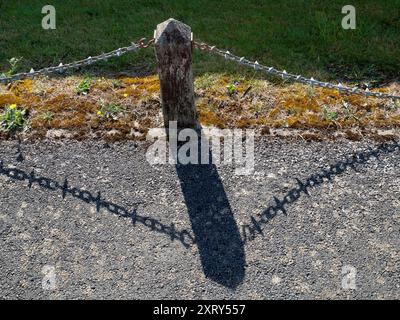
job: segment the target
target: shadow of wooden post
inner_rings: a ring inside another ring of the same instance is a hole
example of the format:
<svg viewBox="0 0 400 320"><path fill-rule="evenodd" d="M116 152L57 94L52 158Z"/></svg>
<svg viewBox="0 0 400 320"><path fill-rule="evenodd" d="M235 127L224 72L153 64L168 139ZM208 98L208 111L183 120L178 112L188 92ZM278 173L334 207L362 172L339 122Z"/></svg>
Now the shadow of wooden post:
<svg viewBox="0 0 400 320"><path fill-rule="evenodd" d="M197 129L197 134L201 133L201 129L198 123L194 101L194 88L192 68L192 35L190 27L174 19L170 19L158 25L155 34L155 51L158 64L158 72L160 80L161 94L164 122L171 150L175 159L177 174L179 178L199 252L203 270L207 277L224 286L231 288L235 288L243 281L245 273L245 256L243 243L221 180L216 167L212 162L210 149L206 148L206 156L209 160L207 164L180 163L178 155L179 151L178 141L172 141L171 122L175 122L177 130L188 128ZM198 140L198 155L201 154L201 139Z"/></svg>
<svg viewBox="0 0 400 320"><path fill-rule="evenodd" d="M234 218L233 213L216 166L212 162L211 149L207 149L209 164L182 164L178 161L176 165L176 169L185 201L198 248L204 273L206 277L228 288L234 289L243 281L245 274L245 258L244 245L238 228ZM198 145L198 153L200 156L201 148L201 139Z"/></svg>

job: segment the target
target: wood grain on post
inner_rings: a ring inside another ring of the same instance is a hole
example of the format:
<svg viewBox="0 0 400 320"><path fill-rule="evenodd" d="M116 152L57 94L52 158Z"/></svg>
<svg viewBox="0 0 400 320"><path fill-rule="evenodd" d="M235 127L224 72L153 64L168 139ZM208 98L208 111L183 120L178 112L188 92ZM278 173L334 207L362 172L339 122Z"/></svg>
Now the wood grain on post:
<svg viewBox="0 0 400 320"><path fill-rule="evenodd" d="M165 127L169 128L169 121L177 121L177 128L197 128L197 121L196 110L194 100L194 90L192 64L192 49L191 28L185 24L174 19L170 19L158 25L156 30L155 39L155 49L158 66L158 72L160 80L161 94L164 122Z"/></svg>

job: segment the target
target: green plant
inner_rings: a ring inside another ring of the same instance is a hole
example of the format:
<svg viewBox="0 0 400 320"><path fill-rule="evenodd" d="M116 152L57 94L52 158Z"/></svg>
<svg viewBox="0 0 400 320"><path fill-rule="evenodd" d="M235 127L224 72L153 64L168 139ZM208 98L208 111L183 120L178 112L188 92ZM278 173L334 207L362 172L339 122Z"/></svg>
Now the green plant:
<svg viewBox="0 0 400 320"><path fill-rule="evenodd" d="M347 102L343 101L342 104L343 102L343 107L345 115L345 119L349 119L352 118L358 121L360 121L360 119L355 116L353 112L351 112L350 106Z"/></svg>
<svg viewBox="0 0 400 320"><path fill-rule="evenodd" d="M230 84L226 86L228 94L231 96L237 93L237 84L236 82L232 84Z"/></svg>
<svg viewBox="0 0 400 320"><path fill-rule="evenodd" d="M1 128L7 131L14 131L16 130L21 129L25 126L26 120L25 121L26 110L22 110L17 108L16 104L11 104L13 105L8 106L0 116L0 122Z"/></svg>
<svg viewBox="0 0 400 320"><path fill-rule="evenodd" d="M14 57L8 60L7 60L10 66L9 70L5 72L0 74L0 75L4 77L8 77L14 74L17 70L19 66L20 61L23 59L22 57L18 58Z"/></svg>
<svg viewBox="0 0 400 320"><path fill-rule="evenodd" d="M288 121L285 121L285 122L281 124L281 128L285 128L286 129L290 127Z"/></svg>
<svg viewBox="0 0 400 320"><path fill-rule="evenodd" d="M332 112L328 110L326 106L323 106L322 109L324 119L331 121L333 121L337 120L338 116L338 113L336 111L332 111Z"/></svg>
<svg viewBox="0 0 400 320"><path fill-rule="evenodd" d="M114 103L111 103L107 104L103 102L101 102L101 107L97 112L97 116L99 116L101 118L109 119L113 120L117 120L118 119L118 115L123 112L123 108L119 105Z"/></svg>
<svg viewBox="0 0 400 320"><path fill-rule="evenodd" d="M115 89L120 89L124 87L123 82L120 80L113 80L112 83L112 87Z"/></svg>
<svg viewBox="0 0 400 320"><path fill-rule="evenodd" d="M305 86L306 94L309 98L314 98L316 95L315 88L312 86Z"/></svg>
<svg viewBox="0 0 400 320"><path fill-rule="evenodd" d="M76 88L76 91L78 95L87 95L89 92L91 87L92 79L88 77L87 77L80 81Z"/></svg>
<svg viewBox="0 0 400 320"><path fill-rule="evenodd" d="M45 121L51 121L54 117L54 116L53 112L49 111L46 111L42 113L39 117L41 119Z"/></svg>

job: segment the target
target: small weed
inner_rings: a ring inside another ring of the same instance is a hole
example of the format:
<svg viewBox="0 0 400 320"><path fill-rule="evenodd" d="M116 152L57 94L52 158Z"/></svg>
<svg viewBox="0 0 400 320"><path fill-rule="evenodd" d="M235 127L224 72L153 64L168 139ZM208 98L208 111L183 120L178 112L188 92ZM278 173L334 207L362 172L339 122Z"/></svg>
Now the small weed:
<svg viewBox="0 0 400 320"><path fill-rule="evenodd" d="M112 87L115 89L121 89L125 87L122 81L120 80L114 80L112 83Z"/></svg>
<svg viewBox="0 0 400 320"><path fill-rule="evenodd" d="M312 86L306 86L305 88L307 97L312 98L314 98L316 96L316 92L314 87Z"/></svg>
<svg viewBox="0 0 400 320"><path fill-rule="evenodd" d="M331 121L334 121L338 119L338 113L334 111L332 112L329 111L326 106L324 106L322 107L323 115L324 119Z"/></svg>
<svg viewBox="0 0 400 320"><path fill-rule="evenodd" d="M118 119L118 115L123 112L123 108L119 105L114 103L107 104L103 102L101 102L101 107L97 112L97 116L100 116L98 117L103 118L111 120L116 120Z"/></svg>
<svg viewBox="0 0 400 320"><path fill-rule="evenodd" d="M349 119L352 118L356 120L357 121L361 121L354 115L355 114L351 112L349 104L347 102L343 101L343 107L345 115L345 119Z"/></svg>
<svg viewBox="0 0 400 320"><path fill-rule="evenodd" d="M47 112L43 112L39 117L41 119L45 121L51 121L54 117L54 113L49 111L45 111Z"/></svg>
<svg viewBox="0 0 400 320"><path fill-rule="evenodd" d="M17 70L19 66L20 61L23 59L22 57L18 58L14 57L9 60L8 59L9 66L10 64L10 68L9 70L5 72L0 74L0 76L4 77L8 77L14 74Z"/></svg>
<svg viewBox="0 0 400 320"><path fill-rule="evenodd" d="M290 127L288 121L284 121L281 125L281 128L285 128L286 129Z"/></svg>
<svg viewBox="0 0 400 320"><path fill-rule="evenodd" d="M26 122L25 119L26 110L24 110L18 109L16 104L13 104L9 106L4 110L4 113L0 114L0 127L5 130L8 131L13 131L24 128Z"/></svg>
<svg viewBox="0 0 400 320"><path fill-rule="evenodd" d="M226 86L228 94L231 96L232 96L238 92L237 89L237 87L238 83L236 82L232 84L230 84Z"/></svg>
<svg viewBox="0 0 400 320"><path fill-rule="evenodd" d="M87 77L84 79L77 85L76 90L76 91L78 95L86 95L89 93L91 86L92 81L91 78Z"/></svg>

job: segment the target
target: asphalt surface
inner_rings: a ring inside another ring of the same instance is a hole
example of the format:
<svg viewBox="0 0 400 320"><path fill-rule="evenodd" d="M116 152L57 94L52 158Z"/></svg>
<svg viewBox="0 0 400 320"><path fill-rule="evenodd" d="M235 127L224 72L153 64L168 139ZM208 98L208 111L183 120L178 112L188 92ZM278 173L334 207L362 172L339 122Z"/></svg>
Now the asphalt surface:
<svg viewBox="0 0 400 320"><path fill-rule="evenodd" d="M18 144L14 141L0 141L0 298L41 299L220 299L394 299L400 299L400 147L393 143L383 146L367 141L310 142L281 140L266 137L255 143L255 172L248 176L237 176L233 166L216 166L150 165L145 159L146 145L132 142L117 143L109 145L101 142L51 141Z"/></svg>

